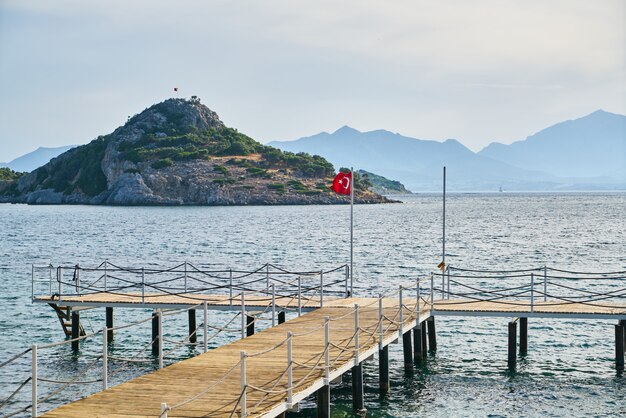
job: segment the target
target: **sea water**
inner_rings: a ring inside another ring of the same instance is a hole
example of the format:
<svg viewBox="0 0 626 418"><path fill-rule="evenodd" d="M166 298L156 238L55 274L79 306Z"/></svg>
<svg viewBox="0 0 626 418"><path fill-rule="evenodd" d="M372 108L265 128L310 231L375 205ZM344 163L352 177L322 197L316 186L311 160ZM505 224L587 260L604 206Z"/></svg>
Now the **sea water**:
<svg viewBox="0 0 626 418"><path fill-rule="evenodd" d="M268 262L292 270L326 270L349 262L349 206L153 207L42 206L0 205L0 363L34 344L44 344L64 339L59 322L50 306L31 303L31 264L96 266L106 259L119 265L141 267L169 267L185 261L207 267L253 270ZM437 322L438 352L429 356L426 364L410 376L403 371L401 345L390 346L391 391L383 397L378 391L377 361L366 363L364 370L366 415L375 417L538 416L623 416L626 412L626 380L614 370L614 320L536 319L529 320L529 353L519 360L516 372L507 371L507 318L438 317ZM446 260L452 266L482 269L512 269L548 266L584 271L626 271L626 193L498 194L450 194L447 201ZM355 294L372 295L430 275L442 258L442 203L439 195L403 196L401 204L357 205L354 211L354 258ZM101 350L99 338L84 341L79 354L73 354L68 344L39 352L39 376L63 381L76 376L97 360ZM120 357L149 358L150 324L117 332L110 355ZM0 370L0 403L30 375L29 355ZM69 386L40 405L41 412L98 391L101 383ZM110 386L158 368L157 362L123 364L111 361ZM352 416L349 377L331 389L332 416ZM171 341L183 340L187 329L187 316L182 314L166 317L165 338ZM80 319L88 333L104 326L103 308L83 312ZM116 309L116 326L149 316L149 309ZM30 382L7 409L0 411L0 416L30 403ZM201 348L185 347L166 357L166 364L198 354ZM315 416L315 403L308 400L294 417ZM47 396L60 386L43 382L39 384L40 398ZM227 322L232 313L211 312L211 323ZM212 348L232 340L238 335L225 335L211 341ZM98 379L97 367L81 379Z"/></svg>

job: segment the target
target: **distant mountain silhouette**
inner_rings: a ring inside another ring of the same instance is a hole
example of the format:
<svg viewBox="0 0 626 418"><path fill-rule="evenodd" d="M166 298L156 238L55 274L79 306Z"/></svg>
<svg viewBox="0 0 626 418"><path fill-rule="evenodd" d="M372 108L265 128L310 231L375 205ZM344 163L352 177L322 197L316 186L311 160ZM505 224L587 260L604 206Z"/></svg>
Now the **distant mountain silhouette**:
<svg viewBox="0 0 626 418"><path fill-rule="evenodd" d="M507 145L493 144L477 155L453 138L443 142L417 139L384 130L364 132L345 126L332 133L325 132L291 141L274 141L267 144L286 151L316 154L326 158L336 165L367 170L401 182L412 191L441 190L441 172L444 165L448 167L448 185L450 190L496 191L501 187L508 191L523 190L599 189L626 187L626 180L619 174L624 172L624 135L619 137L620 129L614 118L622 120L626 117L600 111L571 123L582 121L581 127L570 126L568 121L545 130L530 138L539 145L532 149L540 151L540 145L545 142L550 152L545 164L537 164L535 154L523 157L524 164L510 156L516 152L507 152ZM602 150L588 151L595 146L606 149L610 148L616 155L606 159L606 163L598 167L589 162L579 164L585 170L565 169L584 159L586 154L592 155L591 161L597 161L596 154L601 154ZM571 143L558 152L561 137L567 138L566 132L573 132ZM567 129L553 129L565 125ZM558 140L552 139L552 132ZM584 149L579 143L586 144ZM596 138L592 141L584 138Z"/></svg>
<svg viewBox="0 0 626 418"><path fill-rule="evenodd" d="M282 142L276 141L267 144L286 151L303 152L324 156L337 166L354 167L376 173L401 182L412 191L440 190L442 166L447 165L449 174L448 180L451 190L496 190L503 184L509 190L527 189L529 183L540 189L552 187L557 180L548 175L521 169L489 158L477 155L456 140L448 139L444 143L430 140L421 140L382 130L364 132L345 126L330 134L325 132L293 141Z"/></svg>
<svg viewBox="0 0 626 418"><path fill-rule="evenodd" d="M626 116L620 115L599 110L584 117L559 123L543 130L523 140L507 145L494 142L479 152L480 155L496 159L521 168L540 170L557 176L572 178L593 178L597 181L626 183Z"/></svg>
<svg viewBox="0 0 626 418"><path fill-rule="evenodd" d="M40 147L36 150L21 156L8 163L0 163L0 167L8 167L17 172L30 172L35 169L46 164L53 158L54 158L68 150L75 147L77 145L70 145L68 146L56 147L54 148Z"/></svg>

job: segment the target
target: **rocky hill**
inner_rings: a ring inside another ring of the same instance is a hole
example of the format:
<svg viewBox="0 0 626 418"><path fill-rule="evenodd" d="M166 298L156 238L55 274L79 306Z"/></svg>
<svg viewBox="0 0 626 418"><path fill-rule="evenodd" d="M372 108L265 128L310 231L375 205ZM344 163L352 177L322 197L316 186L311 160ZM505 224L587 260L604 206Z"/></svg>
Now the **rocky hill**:
<svg viewBox="0 0 626 418"><path fill-rule="evenodd" d="M335 167L322 157L301 153L296 154L265 146L232 128L226 127L216 113L200 103L199 98L187 99L170 99L149 108L129 119L127 123L108 135L99 137L87 144L69 150L37 169L16 179L0 181L0 201L35 204L173 205L323 204L344 203L349 199L329 190ZM358 203L384 203L387 199L356 184L354 200Z"/></svg>
<svg viewBox="0 0 626 418"><path fill-rule="evenodd" d="M370 189L376 193L383 195L389 195L412 194L401 182L389 179L385 177L363 170L358 170L358 174L367 181L371 184Z"/></svg>

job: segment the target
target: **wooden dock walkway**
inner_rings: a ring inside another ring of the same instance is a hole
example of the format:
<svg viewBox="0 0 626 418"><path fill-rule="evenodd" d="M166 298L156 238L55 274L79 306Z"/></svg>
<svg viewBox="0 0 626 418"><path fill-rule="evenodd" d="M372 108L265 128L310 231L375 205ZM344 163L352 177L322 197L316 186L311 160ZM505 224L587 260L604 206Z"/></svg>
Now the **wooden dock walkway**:
<svg viewBox="0 0 626 418"><path fill-rule="evenodd" d="M288 410L375 354L400 337L406 345L406 338L419 323L425 331L424 323L431 315L496 316L596 318L626 320L626 306L613 304L594 306L582 303L548 302L509 301L435 300L434 307L422 300L418 312L415 298L403 300L401 315L399 298L344 298L325 301L326 307L316 309L301 316L242 339L135 379L46 413L44 417L77 417L92 416L118 418L125 417L221 417L242 416L242 403L245 402L245 417L275 417ZM116 295L80 296L70 302L75 304L108 303ZM151 303L168 306L178 303L183 306L198 302L199 295L195 295L193 302L176 299L181 297L153 298ZM229 300L206 298L219 307L230 306ZM261 304L250 296L248 308L266 306L266 297ZM288 334L291 333L291 381L289 377ZM325 318L328 318L328 360L326 359ZM244 374L241 365L241 352L246 353ZM170 408L166 414L161 412L162 402ZM129 303L122 296L117 303ZM242 372L246 378L242 387ZM354 306L359 304L358 315Z"/></svg>
<svg viewBox="0 0 626 418"><path fill-rule="evenodd" d="M378 298L358 299L340 299L333 307L324 307L253 335L119 385L46 413L44 417L158 417L161 413L161 402L172 408L167 417L220 417L241 416L241 352L246 352L246 416L261 417L277 416L327 384L325 352L325 318L329 317L328 379L332 381L373 355L379 350L380 332ZM382 305L384 316L382 346L386 346L399 337L399 331L410 332L417 320L414 310L404 307L402 325L398 323L399 305L397 300L385 299ZM292 395L289 403L288 364L288 333L292 333L291 341L292 363ZM358 315L358 351L355 342L355 304L359 304ZM406 304L415 308L415 298ZM426 310L419 321L429 318ZM426 309L426 304L422 303L421 309Z"/></svg>

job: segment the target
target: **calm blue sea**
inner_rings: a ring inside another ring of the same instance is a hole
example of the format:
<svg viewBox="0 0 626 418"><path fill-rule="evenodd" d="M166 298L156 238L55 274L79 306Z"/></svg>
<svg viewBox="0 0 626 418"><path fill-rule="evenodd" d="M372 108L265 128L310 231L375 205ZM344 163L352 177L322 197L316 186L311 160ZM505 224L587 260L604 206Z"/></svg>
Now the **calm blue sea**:
<svg viewBox="0 0 626 418"><path fill-rule="evenodd" d="M254 269L268 262L294 270L328 269L349 262L349 206L326 206L148 208L144 207L34 206L0 204L0 362L36 343L41 344L64 339L58 320L49 306L31 304L31 263L39 265L68 263L94 267L106 259L123 266L172 266L185 261L208 267ZM574 416L597 417L626 415L626 379L614 371L614 321L564 320L531 320L529 327L529 352L513 374L506 369L507 319L437 318L438 350L412 377L403 373L401 345L391 345L391 392L383 398L378 391L376 360L365 366L367 416L378 417L537 416ZM626 193L492 194L450 194L447 204L447 261L454 266L487 269L510 269L549 266L586 271L626 270ZM355 271L357 295L376 294L383 289L395 289L399 283L427 276L441 260L441 196L417 195L404 198L404 204L355 206ZM40 376L64 379L81 372L101 352L100 340L86 341L77 356L66 346L40 352ZM112 355L129 356L144 348L150 337L150 325L116 333ZM0 369L0 404L30 373L30 360L28 356L8 368ZM333 416L351 416L351 385L346 381L332 389ZM96 391L100 384L69 387L39 407L43 411ZM156 361L149 364L111 364L113 385L156 368ZM166 339L182 340L187 326L185 314L167 317ZM103 328L104 310L90 310L81 317L87 331ZM117 325L148 316L149 310L116 310ZM176 351L167 362L195 355L198 349L186 348ZM13 409L30 402L29 385L18 397ZM310 401L296 417L315 416L314 404ZM212 324L229 320L229 313L211 313ZM41 398L56 389L56 385L41 383ZM213 345L227 342L233 336L219 339ZM1 416L12 409L0 410Z"/></svg>

